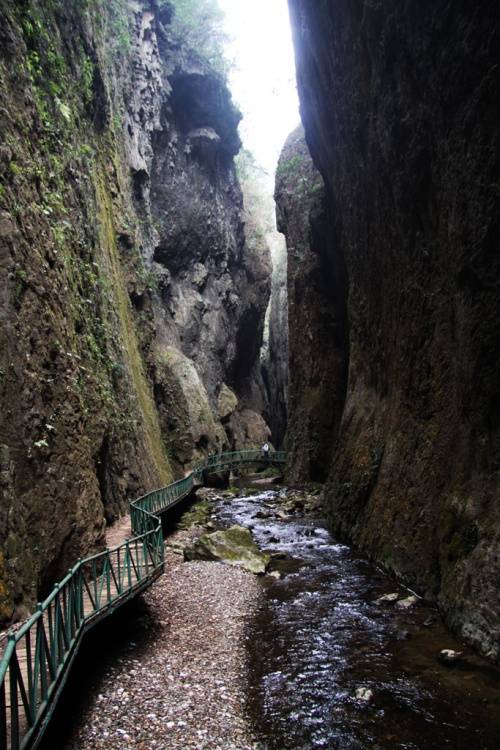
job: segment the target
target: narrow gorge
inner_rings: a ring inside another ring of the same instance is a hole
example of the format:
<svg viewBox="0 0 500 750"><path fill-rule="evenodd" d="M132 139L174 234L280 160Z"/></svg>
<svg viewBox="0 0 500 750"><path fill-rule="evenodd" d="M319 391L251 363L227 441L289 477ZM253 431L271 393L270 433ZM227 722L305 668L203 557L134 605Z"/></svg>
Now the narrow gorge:
<svg viewBox="0 0 500 750"><path fill-rule="evenodd" d="M500 167L500 11L491 1L474 8L467 3L364 0L276 0L267 7L228 0L0 0L0 657L0 750L37 747L47 727L44 680L55 683L53 706L66 698L54 654L72 663L82 637L98 654L95 674L80 656L75 672L88 687L88 703L68 706L75 723L57 734L65 709L51 723L46 746L72 750L340 748L494 748L500 699L500 268L498 251ZM11 666L13 643L36 611L42 622L19 661L39 660L36 667ZM83 633L87 604L96 616L107 585L105 646ZM58 584L81 571L79 600L72 605ZM240 560L261 554L258 578ZM296 84L300 115L283 93ZM211 665L206 687L200 677L204 654ZM233 550L224 534L232 532L246 550ZM128 718L123 692L137 708ZM222 533L224 555L212 549ZM54 594L55 611L40 606ZM17 701L26 726L11 712ZM129 675L141 675L134 694ZM111 718L123 708L123 725Z"/></svg>

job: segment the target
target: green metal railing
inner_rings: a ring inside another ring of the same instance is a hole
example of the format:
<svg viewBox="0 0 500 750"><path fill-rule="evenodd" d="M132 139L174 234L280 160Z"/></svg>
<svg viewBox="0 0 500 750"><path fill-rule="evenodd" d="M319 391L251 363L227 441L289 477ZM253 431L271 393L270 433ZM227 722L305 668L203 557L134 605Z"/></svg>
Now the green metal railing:
<svg viewBox="0 0 500 750"><path fill-rule="evenodd" d="M284 464L286 460L286 453L283 451L271 451L265 454L261 449L257 450L245 450L211 455L201 464L196 467L193 472L194 475L201 478L203 472L217 471L236 467L242 464L249 463L265 463L271 465L277 465Z"/></svg>
<svg viewBox="0 0 500 750"><path fill-rule="evenodd" d="M99 621L152 583L164 570L164 541L160 515L189 495L194 486L202 482L206 473L236 467L242 464L266 462L274 466L285 463L286 453L274 451L264 456L260 450L216 454L210 456L183 479L149 493L130 503L132 537L116 547L78 561L43 602L38 604L36 612L17 630L10 634L0 664L0 750L26 750L37 746L49 721L85 632Z"/></svg>

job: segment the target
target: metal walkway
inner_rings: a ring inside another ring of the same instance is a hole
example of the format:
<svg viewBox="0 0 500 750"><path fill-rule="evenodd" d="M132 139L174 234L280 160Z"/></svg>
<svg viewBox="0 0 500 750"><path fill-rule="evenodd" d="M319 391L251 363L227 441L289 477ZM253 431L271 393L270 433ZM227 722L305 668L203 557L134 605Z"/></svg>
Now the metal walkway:
<svg viewBox="0 0 500 750"><path fill-rule="evenodd" d="M183 479L145 495L130 504L132 538L113 548L79 561L55 587L45 601L39 604L35 613L17 630L9 635L0 664L0 750L27 750L37 747L47 726L85 632L146 588L164 572L164 541L160 516L189 495L194 487L203 485L205 474L250 463L285 464L286 453L273 450L264 459L260 450L216 454L210 456Z"/></svg>

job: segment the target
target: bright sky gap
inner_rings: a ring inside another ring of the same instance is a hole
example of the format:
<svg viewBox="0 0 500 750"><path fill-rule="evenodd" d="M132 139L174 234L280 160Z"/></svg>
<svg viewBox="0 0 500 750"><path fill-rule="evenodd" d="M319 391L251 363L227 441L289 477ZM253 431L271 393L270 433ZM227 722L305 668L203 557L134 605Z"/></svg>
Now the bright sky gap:
<svg viewBox="0 0 500 750"><path fill-rule="evenodd" d="M240 132L244 147L251 151L256 159L270 174L274 173L277 161L286 137L299 123L300 119L295 77L295 67L287 0L253 0L247 3L240 0L219 0L219 4L225 15L225 25L229 40L226 47L227 57L235 62L230 74L230 85L234 100L241 110L243 115Z"/></svg>

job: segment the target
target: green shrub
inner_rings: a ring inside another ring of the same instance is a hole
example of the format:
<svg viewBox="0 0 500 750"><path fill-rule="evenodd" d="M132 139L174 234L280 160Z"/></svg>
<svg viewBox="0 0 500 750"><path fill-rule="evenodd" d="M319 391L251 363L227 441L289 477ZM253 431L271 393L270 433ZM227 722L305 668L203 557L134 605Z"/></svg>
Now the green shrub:
<svg viewBox="0 0 500 750"><path fill-rule="evenodd" d="M227 75L230 65L224 55L223 47L227 39L223 25L224 14L218 4L217 0L171 0L174 8L174 15L172 26L174 32L180 40L198 52L220 74L224 77Z"/></svg>

